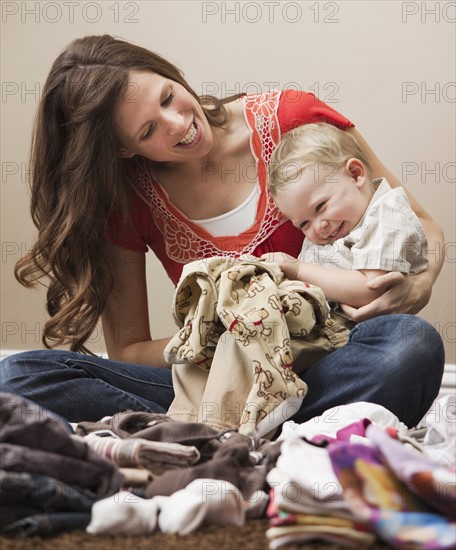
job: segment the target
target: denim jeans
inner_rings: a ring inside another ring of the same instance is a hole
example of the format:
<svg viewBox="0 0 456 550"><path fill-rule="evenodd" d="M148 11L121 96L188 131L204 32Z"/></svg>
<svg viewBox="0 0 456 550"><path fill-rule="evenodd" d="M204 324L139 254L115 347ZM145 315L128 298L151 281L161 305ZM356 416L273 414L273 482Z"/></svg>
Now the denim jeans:
<svg viewBox="0 0 456 550"><path fill-rule="evenodd" d="M302 378L308 385L309 389L300 411L291 419L297 422L303 422L321 414L329 408L359 401L365 401L381 405L388 409L410 428L416 426L430 408L440 389L444 366L444 351L442 339L432 325L418 317L410 315L387 315L374 318L358 324L351 330L348 344L332 353L306 371Z"/></svg>
<svg viewBox="0 0 456 550"><path fill-rule="evenodd" d="M118 362L94 356L65 351L49 350L23 352L6 358L0 363L0 391L23 396L47 409L57 413L71 422L78 422L82 420L99 421L102 417L126 410L165 413L174 398L172 383L171 369L161 368Z"/></svg>
<svg viewBox="0 0 456 550"><path fill-rule="evenodd" d="M418 317L407 315L386 315L359 323L351 332L348 344L330 354L307 370L302 377L310 388L300 410L292 419L298 422L303 422L321 414L331 407L361 401L367 401L383 405L410 427L415 426L429 409L439 390L444 366L444 353L441 337L430 324ZM164 369L117 362L95 357L62 351L31 351L8 357L0 365L0 391L21 395L61 415L70 421L98 420L107 415L126 410L154 412L166 412L174 396L170 369Z"/></svg>
<svg viewBox="0 0 456 550"><path fill-rule="evenodd" d="M63 530L84 529L90 520L94 497L90 497L59 480L43 475L13 472L0 470L0 532L13 536L49 535Z"/></svg>
<svg viewBox="0 0 456 550"><path fill-rule="evenodd" d="M91 516L90 512L86 513L74 512L52 512L45 514L38 514L25 517L18 520L4 527L3 534L14 537L43 536L53 535L64 531L67 532L74 530L84 530L90 522Z"/></svg>

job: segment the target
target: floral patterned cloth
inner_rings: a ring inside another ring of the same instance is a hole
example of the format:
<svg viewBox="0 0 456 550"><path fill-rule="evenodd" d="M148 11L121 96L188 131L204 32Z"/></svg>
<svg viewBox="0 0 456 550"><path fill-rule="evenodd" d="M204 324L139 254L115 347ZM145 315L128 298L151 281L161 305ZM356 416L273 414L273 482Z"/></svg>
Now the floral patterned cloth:
<svg viewBox="0 0 456 550"><path fill-rule="evenodd" d="M375 425L369 425L366 430L366 435L372 445L359 444L341 441L332 442L327 449L335 472L342 486L345 499L356 517L370 523L377 535L394 547L419 550L452 549L456 548L456 523L454 519L456 497L454 493L455 481L455 472L429 460L417 451L406 447Z"/></svg>
<svg viewBox="0 0 456 550"><path fill-rule="evenodd" d="M355 422L339 425L330 436L320 433L312 436L311 440L294 431L283 430L281 452L276 467L269 472L267 480L274 487L268 512L270 527L267 533L271 550L288 544L297 544L310 540L324 540L343 543L355 548L369 548L375 534L394 548L412 550L447 550L456 548L456 524L455 520L456 498L456 472L442 464L431 460L414 446L401 440L398 430L389 425L379 424L367 417ZM370 405L365 403L344 406L348 409L353 405Z"/></svg>

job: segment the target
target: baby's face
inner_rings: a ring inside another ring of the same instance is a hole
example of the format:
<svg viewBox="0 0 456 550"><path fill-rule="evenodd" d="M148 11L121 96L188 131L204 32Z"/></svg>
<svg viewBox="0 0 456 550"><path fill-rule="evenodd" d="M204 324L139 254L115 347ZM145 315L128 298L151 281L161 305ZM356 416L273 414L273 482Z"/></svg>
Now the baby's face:
<svg viewBox="0 0 456 550"><path fill-rule="evenodd" d="M309 240L318 244L328 244L346 236L360 221L370 201L370 197L365 191L366 176L352 175L348 169L315 164L303 169L296 180L291 183L274 198L278 207L287 218L291 220L294 226L300 229Z"/></svg>

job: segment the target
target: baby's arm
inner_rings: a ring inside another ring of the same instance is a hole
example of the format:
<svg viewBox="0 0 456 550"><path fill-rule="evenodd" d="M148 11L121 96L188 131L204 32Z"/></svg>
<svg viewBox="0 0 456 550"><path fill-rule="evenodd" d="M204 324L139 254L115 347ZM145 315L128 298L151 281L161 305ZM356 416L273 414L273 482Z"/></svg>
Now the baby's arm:
<svg viewBox="0 0 456 550"><path fill-rule="evenodd" d="M327 299L358 308L368 304L383 294L383 289L379 290L372 290L367 286L367 282L388 272L381 270L343 270L326 268L319 265L298 261L297 279L303 281L316 285L322 289Z"/></svg>
<svg viewBox="0 0 456 550"><path fill-rule="evenodd" d="M325 268L319 265L302 261L283 253L272 253L264 256L269 260L277 263L286 277L292 280L298 280L312 284L321 288L327 299L352 306L356 308L366 305L378 297L383 293L383 289L379 290L373 290L369 288L366 283L378 276L387 273L383 270L346 270Z"/></svg>

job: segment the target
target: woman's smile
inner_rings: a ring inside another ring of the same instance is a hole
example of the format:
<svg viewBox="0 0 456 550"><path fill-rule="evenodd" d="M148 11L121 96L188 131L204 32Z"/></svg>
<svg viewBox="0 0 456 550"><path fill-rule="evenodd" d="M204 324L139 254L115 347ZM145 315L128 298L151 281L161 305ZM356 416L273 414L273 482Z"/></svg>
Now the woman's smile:
<svg viewBox="0 0 456 550"><path fill-rule="evenodd" d="M120 141L122 145L121 156L128 157L139 155L157 162L178 162L201 159L211 151L213 144L213 134L203 110L196 98L178 83L151 72L131 71L129 87L135 90L134 97L130 93L127 101L123 99L117 103L115 112Z"/></svg>

